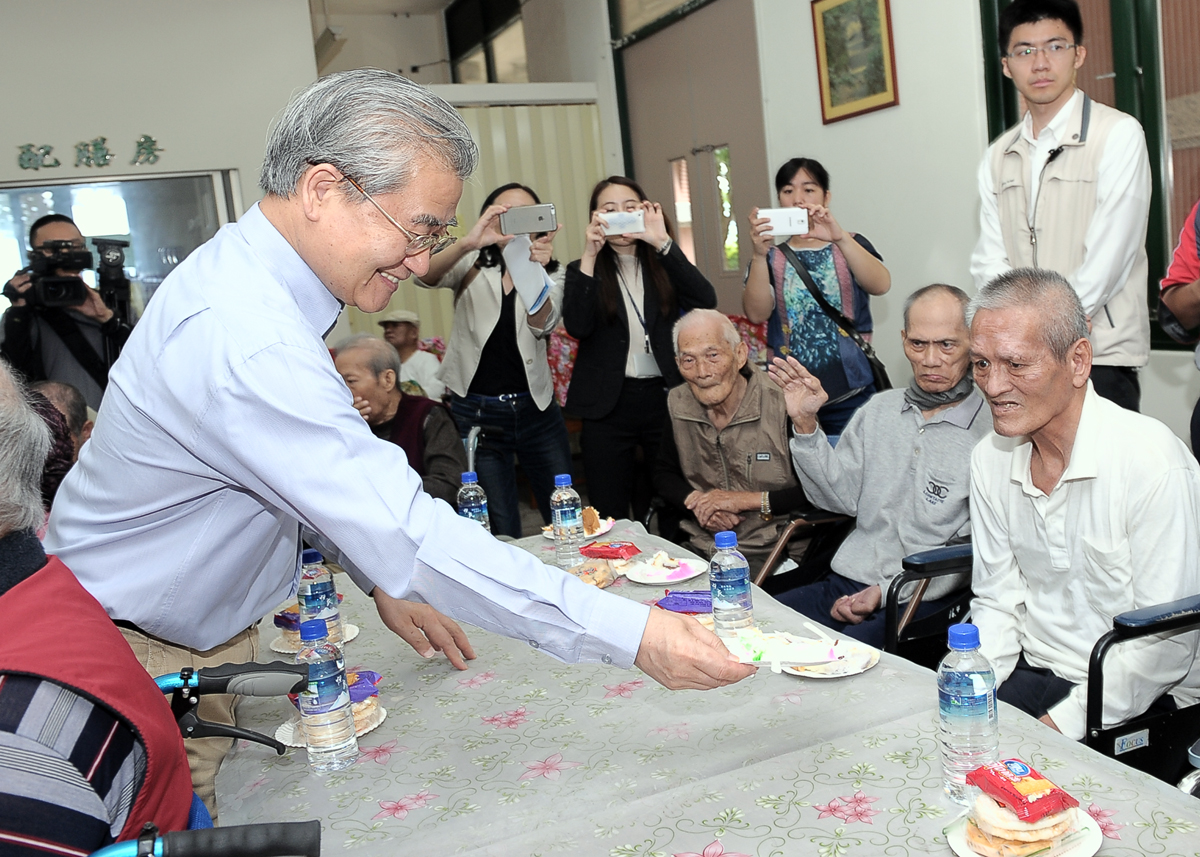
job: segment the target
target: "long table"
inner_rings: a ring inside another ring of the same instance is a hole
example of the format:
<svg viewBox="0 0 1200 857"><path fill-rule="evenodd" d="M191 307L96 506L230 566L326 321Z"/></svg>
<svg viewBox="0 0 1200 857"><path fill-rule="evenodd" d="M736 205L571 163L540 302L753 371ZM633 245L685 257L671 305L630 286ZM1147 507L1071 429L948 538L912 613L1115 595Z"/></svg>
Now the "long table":
<svg viewBox="0 0 1200 857"><path fill-rule="evenodd" d="M667 691L635 669L560 664L521 642L468 628L478 658L462 673L440 656L425 661L382 625L369 599L345 583L344 614L363 631L347 648L347 664L383 673L379 696L388 716L379 728L361 738L359 762L345 771L320 777L309 772L303 749L278 756L263 746L240 741L218 775L217 788L221 824L321 818L325 854L600 855L607 857L734 857L738 855L870 855L951 854L942 830L961 810L942 795L934 674L886 653L876 667L859 676L821 680L773 674L766 669L739 684L713 691ZM1200 854L1200 802L1069 740L1008 706L1001 707L1001 753L1024 759L1076 796L1104 832L1102 855ZM294 713L287 700L244 700L238 724L269 734ZM755 617L764 629L804 632L798 615L756 589ZM634 523L620 521L610 536L630 539L647 551L669 546ZM609 591L641 602L660 598L664 590L620 579ZM552 562L552 542L535 536L518 544ZM707 575L679 585L681 589L705 588ZM264 622L264 644L275 631Z"/></svg>

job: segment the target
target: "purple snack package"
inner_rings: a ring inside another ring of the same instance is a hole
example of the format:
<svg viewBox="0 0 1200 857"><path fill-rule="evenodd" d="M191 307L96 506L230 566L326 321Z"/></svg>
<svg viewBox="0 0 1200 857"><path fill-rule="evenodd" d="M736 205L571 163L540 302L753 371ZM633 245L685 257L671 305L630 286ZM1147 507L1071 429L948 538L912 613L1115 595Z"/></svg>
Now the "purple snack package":
<svg viewBox="0 0 1200 857"><path fill-rule="evenodd" d="M667 595L656 602L657 606L673 612L691 614L712 613L711 590L707 590L683 591L668 591Z"/></svg>

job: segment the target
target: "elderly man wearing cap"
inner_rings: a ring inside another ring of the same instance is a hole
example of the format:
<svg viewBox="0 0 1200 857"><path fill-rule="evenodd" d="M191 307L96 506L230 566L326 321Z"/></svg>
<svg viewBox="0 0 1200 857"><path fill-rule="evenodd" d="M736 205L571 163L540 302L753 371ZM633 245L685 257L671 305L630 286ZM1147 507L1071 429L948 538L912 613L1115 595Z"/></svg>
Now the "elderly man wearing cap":
<svg viewBox="0 0 1200 857"><path fill-rule="evenodd" d="M408 381L419 385L425 396L440 401L445 391L445 384L439 379L440 362L434 354L419 350L419 315L412 310L397 310L387 313L378 323L383 329L383 336L399 353L401 361L400 382Z"/></svg>

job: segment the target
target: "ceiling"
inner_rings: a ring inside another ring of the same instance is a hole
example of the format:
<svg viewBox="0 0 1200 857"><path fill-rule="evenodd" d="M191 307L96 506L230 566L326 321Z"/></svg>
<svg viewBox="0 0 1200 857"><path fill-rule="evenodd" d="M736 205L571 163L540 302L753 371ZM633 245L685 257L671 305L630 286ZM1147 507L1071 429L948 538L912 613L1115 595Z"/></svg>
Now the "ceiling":
<svg viewBox="0 0 1200 857"><path fill-rule="evenodd" d="M309 0L310 8L315 15L322 14L323 1L330 15L349 14L429 14L440 13L450 4L451 0Z"/></svg>

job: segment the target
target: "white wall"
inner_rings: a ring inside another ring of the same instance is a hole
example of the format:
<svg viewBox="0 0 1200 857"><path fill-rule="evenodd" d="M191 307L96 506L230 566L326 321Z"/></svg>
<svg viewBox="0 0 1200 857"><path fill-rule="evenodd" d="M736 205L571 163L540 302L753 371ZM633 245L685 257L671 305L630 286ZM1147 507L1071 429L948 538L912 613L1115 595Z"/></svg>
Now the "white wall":
<svg viewBox="0 0 1200 857"><path fill-rule="evenodd" d="M0 56L0 154L0 181L98 177L109 175L237 168L246 206L259 198L257 179L268 125L295 92L317 77L306 0L107 0L102 5L89 0L0 0L0 18L6 38ZM106 168L74 167L74 143L105 135L116 156ZM36 172L18 169L17 147L23 143L50 144L63 166ZM135 140L144 133L153 136L163 150L156 165L131 167Z"/></svg>
<svg viewBox="0 0 1200 857"><path fill-rule="evenodd" d="M451 77L448 62L426 65L448 57L442 15L392 14L373 15L363 14L329 14L329 25L342 27L343 42L325 67L320 68L320 74L366 67L375 67L401 73L422 85L450 83ZM312 17L314 39L325 26L324 18L319 12ZM410 71L413 65L424 67L415 72Z"/></svg>
<svg viewBox="0 0 1200 857"><path fill-rule="evenodd" d="M906 384L911 375L898 339L904 298L915 289L935 281L949 282L973 293L967 264L978 233L977 167L988 143L979 4L965 0L890 0L900 105L828 125L822 125L809 5L787 0L755 0L768 158L772 170L793 156L813 156L829 169L834 196L831 205L842 226L867 236L882 253L894 280L890 294L872 300L877 345L895 384ZM1155 351L1142 375L1142 411L1163 421L1186 442L1192 404L1200 397L1200 379L1189 354ZM774 199L773 175L762 177L762 199Z"/></svg>
<svg viewBox="0 0 1200 857"><path fill-rule="evenodd" d="M600 116L606 174L621 174L625 172L610 39L610 29L607 0L525 0L522 9L530 82L594 82L597 86L597 104Z"/></svg>

